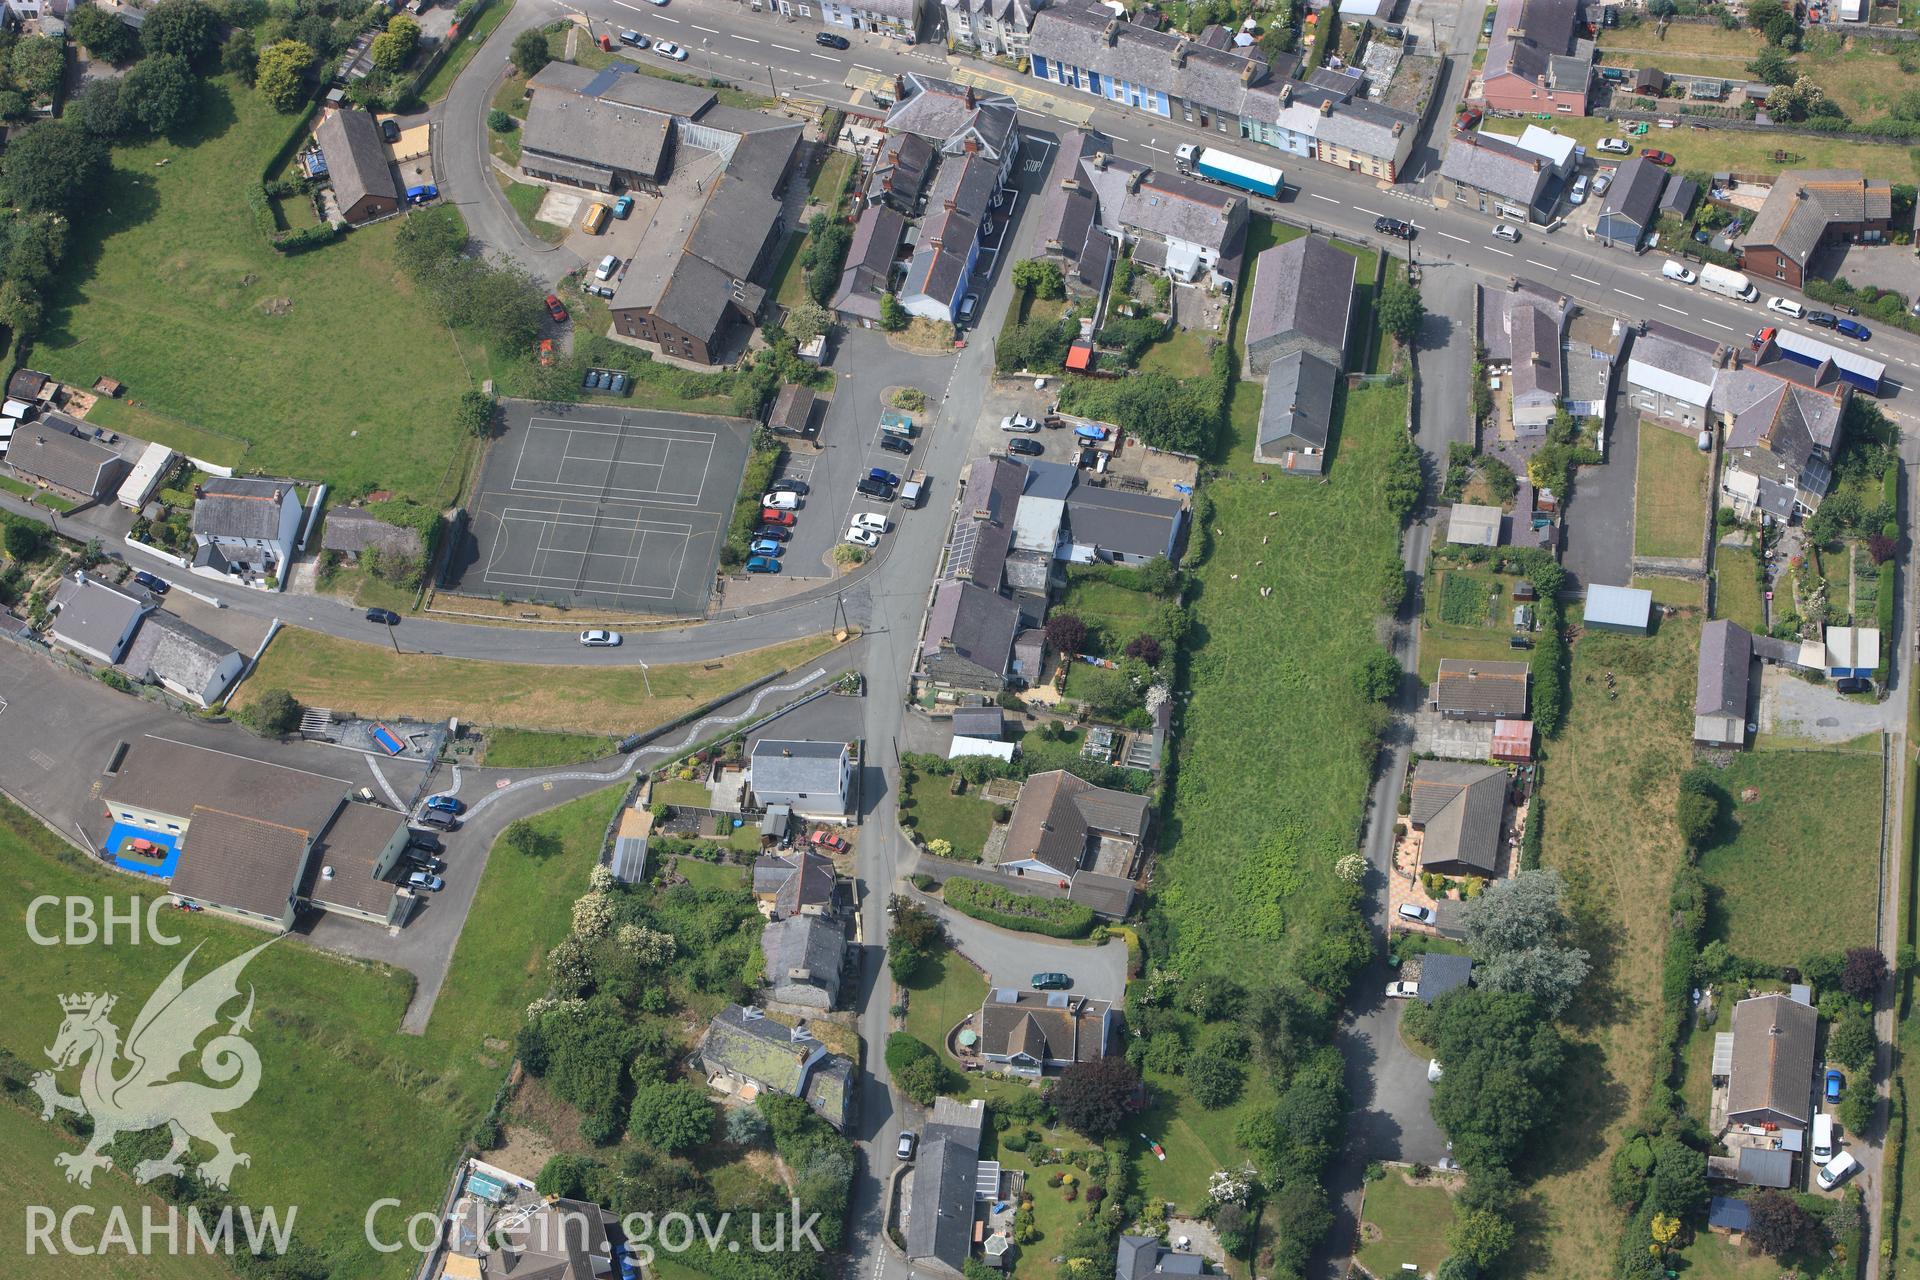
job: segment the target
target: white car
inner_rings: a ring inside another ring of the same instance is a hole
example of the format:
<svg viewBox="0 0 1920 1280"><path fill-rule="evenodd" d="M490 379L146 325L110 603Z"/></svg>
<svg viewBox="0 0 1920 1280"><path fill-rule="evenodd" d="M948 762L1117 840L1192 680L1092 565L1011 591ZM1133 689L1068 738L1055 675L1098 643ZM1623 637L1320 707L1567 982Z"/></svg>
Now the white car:
<svg viewBox="0 0 1920 1280"><path fill-rule="evenodd" d="M1597 147L1600 152L1625 155L1631 152L1631 145L1624 139L1610 137L1599 139Z"/></svg>
<svg viewBox="0 0 1920 1280"><path fill-rule="evenodd" d="M589 647L617 647L623 642L620 632L603 629L589 629L583 631L579 638L581 645Z"/></svg>
<svg viewBox="0 0 1920 1280"><path fill-rule="evenodd" d="M1417 982L1397 981L1387 984L1385 995L1388 999L1404 999L1418 997L1418 986Z"/></svg>
<svg viewBox="0 0 1920 1280"><path fill-rule="evenodd" d="M863 547L876 547L881 539L877 533L869 529L865 529L856 525L848 529L844 537L844 541L850 544Z"/></svg>
<svg viewBox="0 0 1920 1280"><path fill-rule="evenodd" d="M1502 222L1495 225L1493 235L1497 238L1513 243L1519 243L1521 237L1518 229L1509 223Z"/></svg>
<svg viewBox="0 0 1920 1280"><path fill-rule="evenodd" d="M684 62L689 58L687 51L673 42L661 41L654 45L654 51L660 56L678 62Z"/></svg>
<svg viewBox="0 0 1920 1280"><path fill-rule="evenodd" d="M1589 175L1582 174L1577 176L1568 196L1569 204L1577 206L1583 203L1586 198L1589 185Z"/></svg>
<svg viewBox="0 0 1920 1280"><path fill-rule="evenodd" d="M798 494L790 490L777 490L764 494L760 504L765 508L780 511L793 511L798 509L800 501Z"/></svg>
<svg viewBox="0 0 1920 1280"><path fill-rule="evenodd" d="M889 527L888 522L884 516L877 513L863 512L856 512L851 515L851 522L854 527L876 533L886 533Z"/></svg>
<svg viewBox="0 0 1920 1280"><path fill-rule="evenodd" d="M1014 414L1003 418L1001 425L1002 431L1032 433L1040 430L1040 425L1036 420L1026 415Z"/></svg>
<svg viewBox="0 0 1920 1280"><path fill-rule="evenodd" d="M598 280L604 281L610 279L619 268L619 259L610 254L603 257L595 268L595 275Z"/></svg>
<svg viewBox="0 0 1920 1280"><path fill-rule="evenodd" d="M1444 1073L1441 1065L1436 1058L1430 1059L1427 1071L1427 1078L1430 1083L1436 1083L1440 1081Z"/></svg>
<svg viewBox="0 0 1920 1280"><path fill-rule="evenodd" d="M1398 909L1397 915L1404 920L1425 924L1433 924L1437 917L1432 908L1411 903L1403 903Z"/></svg>
<svg viewBox="0 0 1920 1280"><path fill-rule="evenodd" d="M1768 310L1786 315L1795 318L1802 318L1805 314L1805 308L1799 303L1793 300L1777 296L1770 297L1766 305Z"/></svg>

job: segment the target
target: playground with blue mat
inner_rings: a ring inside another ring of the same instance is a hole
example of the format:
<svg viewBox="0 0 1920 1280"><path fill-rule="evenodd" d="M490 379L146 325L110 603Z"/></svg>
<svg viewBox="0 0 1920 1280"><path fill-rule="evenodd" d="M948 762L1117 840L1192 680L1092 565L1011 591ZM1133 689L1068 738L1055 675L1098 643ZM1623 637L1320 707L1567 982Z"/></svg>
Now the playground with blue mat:
<svg viewBox="0 0 1920 1280"><path fill-rule="evenodd" d="M142 828L132 824L116 822L109 831L104 847L116 866L124 870L166 880L173 875L180 857L179 835ZM134 851L133 841L144 841L159 849L159 856L150 856Z"/></svg>

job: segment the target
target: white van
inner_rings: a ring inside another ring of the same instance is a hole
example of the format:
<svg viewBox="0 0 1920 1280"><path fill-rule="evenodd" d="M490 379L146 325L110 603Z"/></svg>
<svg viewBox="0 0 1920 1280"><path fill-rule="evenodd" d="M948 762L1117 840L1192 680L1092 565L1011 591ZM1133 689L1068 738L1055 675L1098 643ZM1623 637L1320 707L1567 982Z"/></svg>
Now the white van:
<svg viewBox="0 0 1920 1280"><path fill-rule="evenodd" d="M1833 1116L1829 1114L1819 1114L1814 1117L1812 1132L1811 1156L1814 1160L1823 1164L1832 1158L1834 1152L1833 1141Z"/></svg>
<svg viewBox="0 0 1920 1280"><path fill-rule="evenodd" d="M1841 1152L1821 1168L1817 1175L1817 1181L1821 1189L1831 1191L1860 1168L1858 1162L1848 1152Z"/></svg>
<svg viewBox="0 0 1920 1280"><path fill-rule="evenodd" d="M1669 259L1663 263L1662 273L1665 278L1689 285L1694 284L1697 278L1696 273L1677 261Z"/></svg>

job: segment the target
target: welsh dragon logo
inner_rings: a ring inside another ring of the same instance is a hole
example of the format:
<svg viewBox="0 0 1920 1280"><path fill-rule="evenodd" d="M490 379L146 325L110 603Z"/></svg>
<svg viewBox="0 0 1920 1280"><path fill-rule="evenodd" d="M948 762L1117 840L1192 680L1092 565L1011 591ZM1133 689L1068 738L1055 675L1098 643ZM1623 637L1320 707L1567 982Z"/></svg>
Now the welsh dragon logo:
<svg viewBox="0 0 1920 1280"><path fill-rule="evenodd" d="M200 1071L223 1089L176 1077L201 1036L220 1021L220 1009L239 997L238 978L244 968L269 942L242 954L187 986L184 973L200 947L196 945L149 997L122 1045L118 1027L109 1019L118 997L90 992L60 997L65 1016L53 1046L45 1050L55 1070L36 1073L31 1086L43 1102L42 1119L52 1119L57 1107L90 1116L95 1127L86 1149L53 1157L68 1180L89 1188L95 1170L113 1166L102 1150L122 1132L139 1132L165 1125L171 1130L172 1146L165 1159L142 1161L134 1170L135 1181L143 1184L163 1174L184 1175L180 1158L194 1137L214 1147L215 1154L198 1167L199 1177L211 1187L226 1189L235 1167L251 1163L213 1119L245 1104L258 1088L261 1073L257 1050L239 1033L249 1030L255 996L249 986L243 1011L199 1050ZM79 1096L60 1093L55 1074L80 1065Z"/></svg>

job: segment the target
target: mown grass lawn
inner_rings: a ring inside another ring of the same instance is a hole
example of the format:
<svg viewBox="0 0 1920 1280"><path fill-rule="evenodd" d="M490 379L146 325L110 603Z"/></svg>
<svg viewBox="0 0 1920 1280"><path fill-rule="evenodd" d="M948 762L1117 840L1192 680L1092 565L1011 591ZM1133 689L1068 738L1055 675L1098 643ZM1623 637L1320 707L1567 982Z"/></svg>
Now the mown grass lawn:
<svg viewBox="0 0 1920 1280"><path fill-rule="evenodd" d="M915 830L923 840L946 839L953 845L953 858L978 862L992 828L996 806L978 798L974 784L963 795L950 794L953 777L917 773L912 784L903 788L903 802L912 801L908 811L916 820Z"/></svg>
<svg viewBox="0 0 1920 1280"><path fill-rule="evenodd" d="M1750 752L1735 757L1732 766L1716 775L1732 803L1718 842L1701 856L1701 872L1715 891L1709 929L1742 957L1770 964L1794 964L1811 952L1873 944L1875 935L1883 769L1878 749L1867 752ZM1749 787L1758 794L1749 802L1740 798Z"/></svg>
<svg viewBox="0 0 1920 1280"><path fill-rule="evenodd" d="M911 980L900 985L908 995L907 1031L932 1047L942 1050L947 1033L970 1013L978 1013L987 995L987 980L971 962L949 947L940 950L922 964Z"/></svg>
<svg viewBox="0 0 1920 1280"><path fill-rule="evenodd" d="M738 890L746 886L748 869L741 864L712 862L697 858L681 857L676 859L674 868L693 888L701 890Z"/></svg>
<svg viewBox="0 0 1920 1280"><path fill-rule="evenodd" d="M258 995L249 1036L263 1064L260 1087L249 1102L220 1118L252 1161L234 1175L236 1203L298 1207L296 1235L326 1258L326 1273L337 1280L391 1276L394 1262L368 1248L362 1223L369 1206L382 1197L400 1198L392 1222L435 1207L462 1144L505 1076L526 1002L547 988L544 953L568 931L572 902L583 890L620 791L613 787L533 820L559 840L558 852L535 862L498 850L489 859L471 914L481 926L464 930L425 1035L402 1035L399 1026L413 989L412 977L384 967L337 958L288 937L253 958L243 977ZM97 870L15 808L0 808L0 877L17 890L2 905L8 981L0 995L0 1045L29 1063L40 1063L61 1022L60 993L89 990L122 993L115 1019L124 1031L164 974L197 945L188 980L267 940L260 931L207 914L166 916L166 928L183 938L182 946L34 946L27 941L26 904L40 893L116 901L158 896L133 878ZM133 1195L122 1172L98 1174L92 1198Z"/></svg>
<svg viewBox="0 0 1920 1280"><path fill-rule="evenodd" d="M1106 639L1108 649L1095 651L1117 661L1129 641L1151 628L1162 603L1156 596L1102 580L1099 575L1084 573L1070 574L1068 587L1054 611L1074 614L1088 624L1090 632L1096 630Z"/></svg>
<svg viewBox="0 0 1920 1280"><path fill-rule="evenodd" d="M541 768L594 760L608 754L612 748L612 740L605 736L501 729L488 732L484 761L487 766L497 768Z"/></svg>
<svg viewBox="0 0 1920 1280"><path fill-rule="evenodd" d="M1634 577L1631 581L1633 588L1651 590L1655 604L1683 608L1702 608L1705 602L1705 585L1703 580L1650 575Z"/></svg>
<svg viewBox="0 0 1920 1280"><path fill-rule="evenodd" d="M1716 129L1701 131L1678 128L1669 130L1650 130L1649 135L1634 140L1634 146L1656 146L1676 156L1675 171L1734 172L1771 175L1790 168L1857 168L1883 176L1893 183L1914 183L1920 176L1920 164L1912 149L1851 140L1843 136L1780 135L1770 132L1738 132ZM1600 137L1624 137L1618 125L1598 117L1575 118L1557 117L1552 123L1558 133L1583 145L1592 154ZM1774 156L1784 150L1785 160Z"/></svg>
<svg viewBox="0 0 1920 1280"><path fill-rule="evenodd" d="M1641 1115L1652 1082L1661 1011L1657 999L1672 876L1685 857L1673 814L1677 777L1692 763L1691 714L1699 622L1685 615L1665 621L1653 637L1584 634L1573 648L1569 721L1552 748L1542 787L1547 803L1542 862L1567 875L1582 944L1591 954L1592 974L1567 1018L1574 1047L1558 1087L1559 1109L1553 1128L1533 1143L1538 1211L1506 1266L1512 1273L1580 1280L1610 1280L1616 1275L1621 1214L1607 1198L1607 1164L1627 1125ZM1612 700L1593 692L1609 670L1618 680L1619 697Z"/></svg>
<svg viewBox="0 0 1920 1280"><path fill-rule="evenodd" d="M502 188L509 203L529 232L542 240L556 244L564 240L568 229L538 219L537 214L547 193L547 188L535 184L516 182L497 172L493 175Z"/></svg>
<svg viewBox="0 0 1920 1280"><path fill-rule="evenodd" d="M1715 549L1715 616L1731 620L1757 634L1765 633L1765 605L1756 575L1754 554L1750 549L1720 546Z"/></svg>
<svg viewBox="0 0 1920 1280"><path fill-rule="evenodd" d="M1635 505L1635 555L1654 557L1698 557L1709 509L1707 498L1709 458L1695 447L1691 437L1648 422L1640 423Z"/></svg>
<svg viewBox="0 0 1920 1280"><path fill-rule="evenodd" d="M1404 1263L1415 1263L1422 1274L1432 1275L1448 1252L1443 1235L1453 1220L1452 1196L1444 1186L1432 1182L1417 1186L1409 1180L1406 1169L1388 1168L1382 1178L1366 1184L1362 1211L1362 1243L1355 1257L1371 1276L1398 1277Z"/></svg>
<svg viewBox="0 0 1920 1280"><path fill-rule="evenodd" d="M812 637L730 656L716 664L697 663L650 668L651 697L639 671L626 667L532 666L394 652L387 647L344 640L294 628L282 628L237 696L236 705L244 706L269 688L286 688L303 704L351 711L364 716L442 720L454 715L472 723L600 735L629 734L667 721L758 676L803 665L835 647L831 636Z"/></svg>
<svg viewBox="0 0 1920 1280"><path fill-rule="evenodd" d="M1268 1077L1256 1064L1248 1071L1241 1095L1232 1105L1208 1111L1190 1096L1181 1079L1150 1070L1144 1073L1150 1088L1149 1106L1136 1117L1130 1134L1138 1189L1148 1201L1163 1200L1176 1204L1183 1212L1198 1213L1205 1209L1208 1181L1216 1170L1235 1167L1246 1158L1236 1139L1236 1128L1245 1117L1270 1112L1277 1100ZM1157 1160L1138 1134L1160 1141L1167 1159Z"/></svg>
<svg viewBox="0 0 1920 1280"><path fill-rule="evenodd" d="M291 257L275 253L253 222L244 191L288 139L293 122L236 80L208 81L198 122L179 137L117 147L91 216L76 225L63 286L48 299L48 319L29 356L33 365L83 387L106 375L126 383L126 399L103 400L92 416L103 425L194 452L211 432L243 444L228 451L244 470L332 483L346 496L382 487L438 505L449 500L448 471L462 443L452 415L460 393L472 386L448 334L394 263L400 219L355 231L336 244Z"/></svg>

